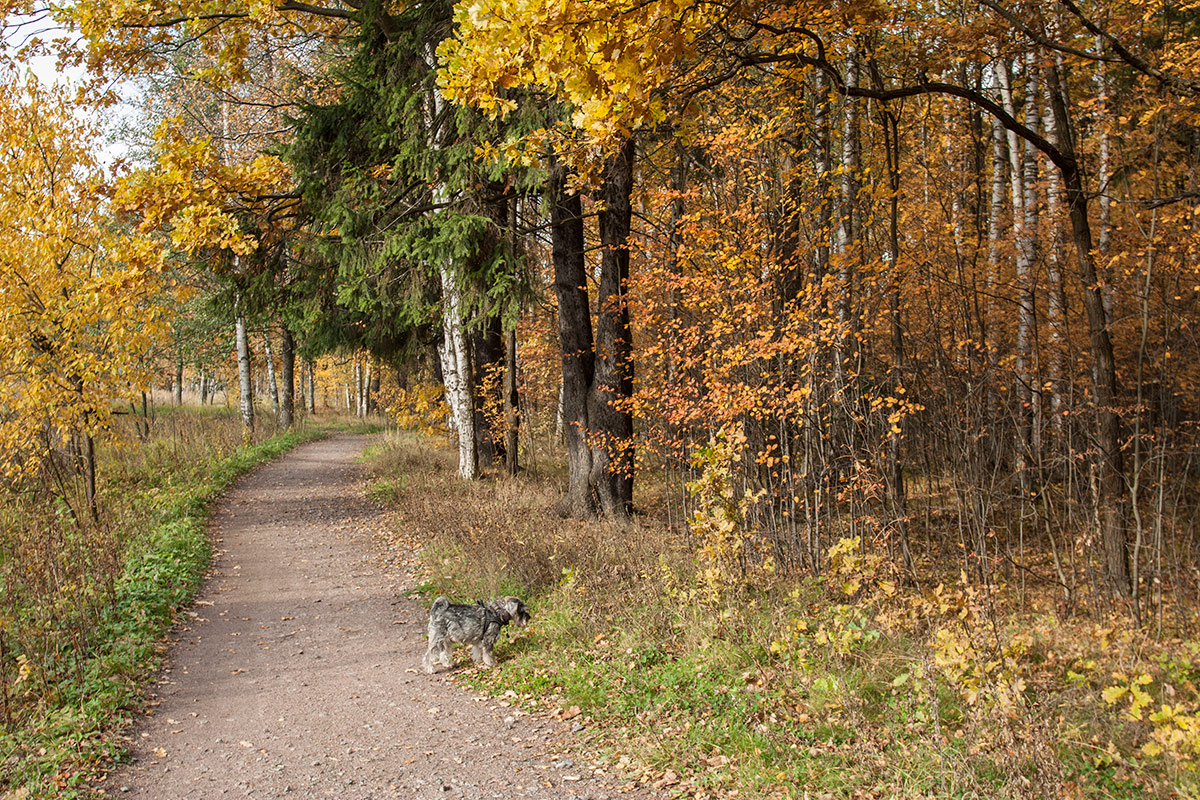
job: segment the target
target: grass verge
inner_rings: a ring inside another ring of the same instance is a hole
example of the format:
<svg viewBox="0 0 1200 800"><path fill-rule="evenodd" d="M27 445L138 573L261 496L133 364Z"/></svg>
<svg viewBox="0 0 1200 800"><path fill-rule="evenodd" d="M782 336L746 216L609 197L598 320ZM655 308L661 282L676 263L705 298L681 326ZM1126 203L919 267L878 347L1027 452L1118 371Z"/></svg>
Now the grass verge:
<svg viewBox="0 0 1200 800"><path fill-rule="evenodd" d="M111 598L89 632L87 647L63 648L58 661L38 692L30 692L8 726L0 727L0 786L6 800L41 797L71 798L90 795L89 783L122 749L116 734L128 722L141 688L160 666L164 650L163 637L175 621L177 612L190 601L209 564L211 549L204 526L212 503L235 478L297 445L327 435L322 426L278 433L256 443L240 443L240 432L228 420L188 419L190 435L182 435L180 427L164 428L149 442L110 458L104 473L109 479L104 488L105 518L121 543L122 566L111 588ZM24 680L33 680L31 660L21 653L15 689Z"/></svg>

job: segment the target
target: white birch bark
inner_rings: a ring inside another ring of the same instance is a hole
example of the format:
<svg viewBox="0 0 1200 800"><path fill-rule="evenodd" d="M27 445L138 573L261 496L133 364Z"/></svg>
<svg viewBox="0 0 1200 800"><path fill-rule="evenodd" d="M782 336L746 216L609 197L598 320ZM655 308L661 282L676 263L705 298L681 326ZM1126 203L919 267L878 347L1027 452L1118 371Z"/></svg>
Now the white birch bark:
<svg viewBox="0 0 1200 800"><path fill-rule="evenodd" d="M363 382L362 393L362 412L361 416L366 417L370 413L371 401L371 386L372 376L371 361L368 355L364 360Z"/></svg>
<svg viewBox="0 0 1200 800"><path fill-rule="evenodd" d="M1105 257L1109 252L1111 240L1111 146L1109 132L1109 92L1107 68L1105 62L1097 62L1097 108L1099 119L1098 130L1099 134L1097 168L1099 223L1097 243L1101 273L1104 278L1101 295L1106 318L1110 324L1113 318L1113 301L1110 271ZM1102 37L1096 36L1096 51L1103 53L1105 48Z"/></svg>
<svg viewBox="0 0 1200 800"><path fill-rule="evenodd" d="M461 291L447 265L441 267L441 277L443 292L443 341L440 349L445 390L458 439L459 453L459 476L469 480L479 477L476 451L474 419L473 374L469 341L465 334L461 310L462 306Z"/></svg>
<svg viewBox="0 0 1200 800"><path fill-rule="evenodd" d="M443 295L443 342L440 350L441 354L446 398L449 403L458 438L459 460L459 476L470 481L479 476L475 432L474 380L469 339L466 335L463 308L462 289L453 273L448 259L443 258L439 266ZM426 105L426 121L431 149L441 149L441 136L438 127L444 102L435 86L430 90ZM439 205L447 200L445 185L438 183L433 188L434 205ZM426 59L431 69L436 69L437 59L432 45L428 45Z"/></svg>
<svg viewBox="0 0 1200 800"><path fill-rule="evenodd" d="M249 345L245 317L241 314L240 308L236 311L235 322L235 334L237 354L240 392L239 403L242 425L246 432L253 432L254 426L253 393Z"/></svg>
<svg viewBox="0 0 1200 800"><path fill-rule="evenodd" d="M238 365L240 397L239 404L243 429L248 433L254 430L253 392L249 344L245 318L241 306L241 299L239 295L235 300L235 339ZM221 109L223 140L221 158L227 165L231 161L228 149L230 140L230 124L228 102L222 102ZM240 270L240 256L233 254L233 272L235 279Z"/></svg>
<svg viewBox="0 0 1200 800"><path fill-rule="evenodd" d="M1018 349L1018 360L1022 362L1020 379L1025 393L1023 400L1030 404L1025 417L1028 427L1025 438L1034 454L1040 452L1040 433L1042 426L1041 378L1036 349L1036 298L1035 294L1038 220L1038 150L1026 140L1023 144L1023 216L1022 237L1018 241L1018 257L1020 301L1019 337L1024 336L1023 346ZM1034 130L1039 129L1039 101L1040 95L1036 54L1031 50L1026 53L1025 65L1026 81L1025 125Z"/></svg>
<svg viewBox="0 0 1200 800"><path fill-rule="evenodd" d="M561 443L565 441L564 402L564 389L561 382L557 398L555 414L555 440Z"/></svg>
<svg viewBox="0 0 1200 800"><path fill-rule="evenodd" d="M268 332L265 328L263 332L264 346L264 352L268 375L267 387L271 398L273 411L278 419L280 407L279 391L271 345Z"/></svg>
<svg viewBox="0 0 1200 800"><path fill-rule="evenodd" d="M364 416L363 389L363 380L362 365L357 356L354 360L354 387L355 415L360 418Z"/></svg>
<svg viewBox="0 0 1200 800"><path fill-rule="evenodd" d="M856 99L846 96L842 132L842 171L839 203L840 211L836 242L837 253L842 256L839 273L844 298L848 295L852 274L848 254L855 237L855 214L857 202L857 185L859 166L858 127L858 103ZM852 48L847 57L845 81L848 88L856 88L858 80L858 61L856 48ZM839 306L839 321L844 323L849 311L849 299L843 299Z"/></svg>
<svg viewBox="0 0 1200 800"><path fill-rule="evenodd" d="M851 337L852 287L854 276L851 251L856 234L856 215L859 162L858 131L858 101L846 95L842 132L842 168L839 198L839 221L835 243L838 256L838 296L835 302L838 325L835 372L838 387L844 387L848 345ZM846 85L852 88L857 86L859 71L857 48L852 46L847 56L845 79Z"/></svg>
<svg viewBox="0 0 1200 800"><path fill-rule="evenodd" d="M987 278L987 303L989 323L994 321L996 283L999 283L1001 270L1000 245L1002 234L1002 223L1005 189L1006 142L1004 129L1000 122L993 118L991 125L992 129L992 155L991 191L988 226L988 253L989 272ZM992 345L993 350L998 350L997 343L993 340Z"/></svg>
<svg viewBox="0 0 1200 800"><path fill-rule="evenodd" d="M1063 205L1061 195L1061 177L1058 170L1049 165L1046 170L1047 180L1046 196L1047 200L1047 216L1050 226L1050 238L1047 255L1049 289L1048 306L1048 317L1051 352L1048 367L1048 382L1050 386L1049 410L1051 427L1057 430L1062 428L1062 414L1065 404L1062 394L1064 377L1066 373L1066 299L1063 275L1065 260L1064 232L1062 223ZM1044 93L1045 105L1044 113L1046 137L1051 144L1058 145L1056 132L1053 125L1049 123L1052 115L1051 101L1047 87Z"/></svg>
<svg viewBox="0 0 1200 800"><path fill-rule="evenodd" d="M1015 349L1016 390L1019 407L1017 411L1018 421L1017 470L1023 482L1027 477L1027 456L1031 443L1030 411L1032 394L1030 360L1033 309L1031 292L1032 282L1032 247L1029 228L1029 217L1026 210L1027 190L1026 184L1027 164L1030 154L1015 133L1008 131L1008 139L1012 224L1016 255L1016 286L1018 294L1018 316ZM1017 117L1012 80L1007 63L1001 62L997 68L1003 106L1010 116ZM1029 89L1028 85L1024 111L1027 117L1030 111ZM1036 110L1036 99L1032 107Z"/></svg>
<svg viewBox="0 0 1200 800"><path fill-rule="evenodd" d="M315 367L315 361L310 359L307 363L308 373L309 378L307 403L309 413L315 414L316 408L316 390Z"/></svg>

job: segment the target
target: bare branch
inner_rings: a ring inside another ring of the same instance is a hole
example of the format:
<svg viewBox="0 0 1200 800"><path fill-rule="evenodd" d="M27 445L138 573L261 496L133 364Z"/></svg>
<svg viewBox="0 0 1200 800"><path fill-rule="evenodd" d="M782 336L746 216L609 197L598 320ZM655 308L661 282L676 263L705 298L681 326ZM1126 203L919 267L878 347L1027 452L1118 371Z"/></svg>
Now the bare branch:
<svg viewBox="0 0 1200 800"><path fill-rule="evenodd" d="M1089 32L1103 39L1124 62L1138 71L1181 93L1196 95L1200 95L1200 82L1186 80L1162 71L1144 59L1125 48L1120 41L1086 16L1072 0L1060 0L1061 4L1073 14Z"/></svg>
<svg viewBox="0 0 1200 800"><path fill-rule="evenodd" d="M990 9L1016 27L1030 40L1049 49L1075 56L1092 61L1110 63L1125 63L1124 59L1114 56L1109 56L1078 49L1054 40L1037 31L1024 22L1013 13L992 0L979 0L980 4Z"/></svg>

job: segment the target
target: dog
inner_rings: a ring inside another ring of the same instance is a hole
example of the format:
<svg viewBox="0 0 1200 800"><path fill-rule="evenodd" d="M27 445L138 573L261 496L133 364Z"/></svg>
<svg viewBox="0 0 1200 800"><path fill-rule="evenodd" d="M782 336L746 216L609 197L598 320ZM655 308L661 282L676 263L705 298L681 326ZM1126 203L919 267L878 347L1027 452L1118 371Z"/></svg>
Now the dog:
<svg viewBox="0 0 1200 800"><path fill-rule="evenodd" d="M429 646L423 660L425 672L432 674L438 661L446 667L452 666L451 650L454 644L470 645L472 659L477 664L481 662L489 668L495 665L494 648L504 625L513 622L520 627L529 623L531 616L525 604L517 597L507 596L485 603L481 599L474 604L452 604L444 597L438 596L432 605L428 627Z"/></svg>

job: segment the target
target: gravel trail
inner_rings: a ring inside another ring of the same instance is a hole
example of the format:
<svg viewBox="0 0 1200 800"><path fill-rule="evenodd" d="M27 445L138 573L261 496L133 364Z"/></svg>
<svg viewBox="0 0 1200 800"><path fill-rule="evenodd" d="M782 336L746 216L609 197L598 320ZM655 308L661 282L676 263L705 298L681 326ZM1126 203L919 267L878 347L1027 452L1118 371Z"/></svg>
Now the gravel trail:
<svg viewBox="0 0 1200 800"><path fill-rule="evenodd" d="M210 576L171 646L167 663L148 712L131 730L132 760L114 770L102 788L112 797L181 800L233 797L380 800L387 798L537 799L542 800L650 798L647 789L590 768L568 723L521 713L468 693L444 676L420 673L426 615L418 604L402 597L408 578L385 573L375 539L388 523L384 508L364 496L362 471L355 461L369 437L340 435L299 448L238 481L218 504L210 530L217 551ZM497 649L503 670L504 638Z"/></svg>

